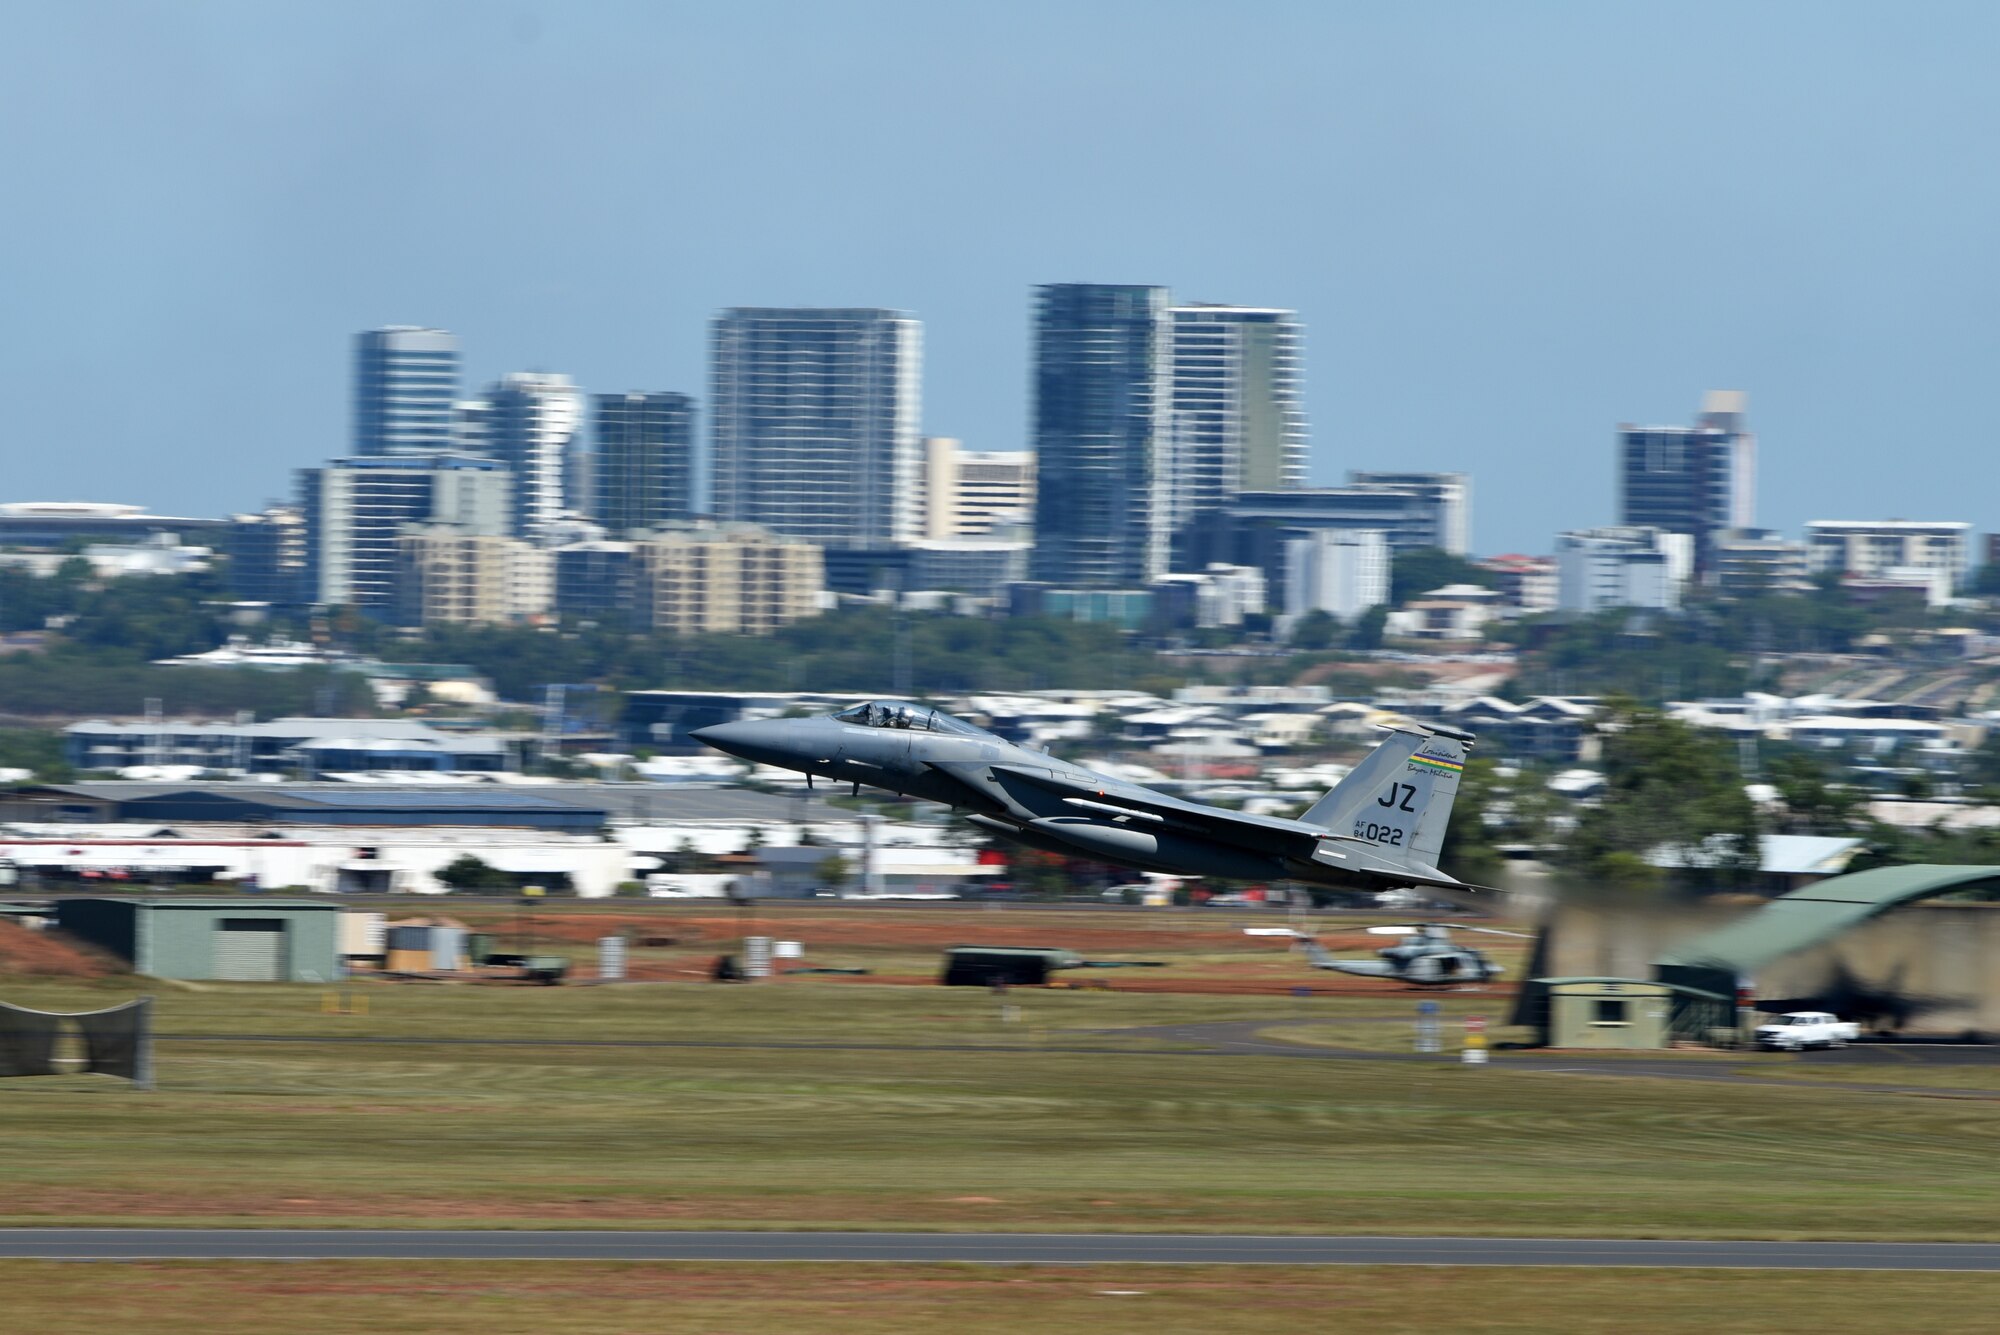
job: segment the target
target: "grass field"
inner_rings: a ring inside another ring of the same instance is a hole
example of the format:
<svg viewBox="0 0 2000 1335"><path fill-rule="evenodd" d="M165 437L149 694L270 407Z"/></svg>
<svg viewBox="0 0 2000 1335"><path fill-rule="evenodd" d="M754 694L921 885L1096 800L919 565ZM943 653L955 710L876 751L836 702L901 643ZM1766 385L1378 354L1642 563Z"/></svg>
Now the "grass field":
<svg viewBox="0 0 2000 1335"><path fill-rule="evenodd" d="M143 1095L97 1076L6 1081L0 1094L0 1218L9 1223L130 1222L1003 1228L2000 1239L2000 1102L1873 1091L1564 1075L1373 1062L1199 1055L1102 1032L1139 1025L1247 1018L1279 1031L1312 1014L1386 1045L1408 1030L1370 1018L1408 1007L1409 1000L1016 992L1025 1020L1003 1025L994 997L972 990L861 987L796 979L766 986L518 989L371 986L368 1016L321 1015L322 988L235 986L159 991L164 1032L284 1034L285 1042L162 1041L159 1091ZM6 983L0 997L59 1010L108 1004L136 983ZM580 1039L854 1043L865 1049L585 1046ZM422 1042L457 1036L536 1038L546 1046L505 1047ZM326 1034L417 1042L311 1043ZM1482 1000L1447 994L1460 1013Z"/></svg>
<svg viewBox="0 0 2000 1335"><path fill-rule="evenodd" d="M111 1329L174 1335L256 1335L275 1330L355 1330L478 1335L517 1330L562 1335L609 1331L809 1332L813 1335L902 1335L907 1332L1157 1335L1163 1331L1232 1332L1402 1330L1514 1333L1643 1331L1650 1335L1877 1334L1886 1330L1990 1332L2000 1275L1848 1274L1648 1270L1232 1269L1195 1267L717 1266L568 1263L118 1263L0 1262L0 1307L14 1329L48 1335Z"/></svg>

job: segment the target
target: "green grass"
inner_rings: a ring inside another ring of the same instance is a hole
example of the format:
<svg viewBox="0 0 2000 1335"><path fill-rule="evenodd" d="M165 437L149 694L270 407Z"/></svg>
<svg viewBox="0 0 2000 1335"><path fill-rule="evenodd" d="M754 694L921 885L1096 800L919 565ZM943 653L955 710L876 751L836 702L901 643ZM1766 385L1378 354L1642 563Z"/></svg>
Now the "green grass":
<svg viewBox="0 0 2000 1335"><path fill-rule="evenodd" d="M14 1329L52 1335L104 1330L144 1330L163 1335L256 1335L275 1330L355 1330L475 1335L508 1330L570 1335L608 1331L794 1331L825 1335L901 1335L948 1330L964 1335L1156 1335L1162 1331L1200 1331L1223 1335L1309 1330L1460 1331L1489 1335L1647 1331L1648 1335L1871 1335L1901 1328L1947 1333L1991 1331L2000 1275L1701 1271L1376 1268L757 1266L590 1263L367 1262L74 1264L0 1261L0 1306Z"/></svg>
<svg viewBox="0 0 2000 1335"><path fill-rule="evenodd" d="M2000 1066L1989 1064L1955 1065L1886 1061L1857 1065L1806 1061L1792 1064L1773 1063L1766 1073L1785 1079L1850 1086L1859 1089L1874 1087L1931 1089L1942 1093L1959 1092L1972 1096L2000 1097Z"/></svg>
<svg viewBox="0 0 2000 1335"><path fill-rule="evenodd" d="M2000 1239L2000 1102L1852 1091L1333 1060L1197 1056L1083 1033L1113 1026L1242 1017L1291 1026L1300 1013L1381 1013L1380 1001L1016 993L1029 1021L1002 1027L985 993L796 982L771 986L536 989L372 988L369 1017L320 1015L320 988L242 986L162 993L161 1027L169 1031L447 1037L454 1034L872 1042L884 1050L161 1042L159 1092L143 1095L96 1076L4 1081L0 1094L0 1221L136 1222L1127 1229ZM8 999L67 1010L119 999L132 983L6 985ZM1059 1051L1079 1042L1130 1046L1118 1056ZM991 1041L993 1049L954 1053L916 1044Z"/></svg>
<svg viewBox="0 0 2000 1335"><path fill-rule="evenodd" d="M123 977L85 983L18 979L0 984L0 997L16 1004L54 1010L82 1010L111 1005L142 994L156 997L155 1028L167 1033L647 1040L757 1040L924 1044L977 1042L1018 1047L1041 1041L1096 1044L1108 1041L1098 1030L1230 1020L1286 1022L1341 1017L1357 1020L1354 1030L1392 1029L1408 1038L1409 1027L1377 1024L1378 1017L1414 1016L1416 998L1222 996L1018 989L1002 999L976 988L886 987L798 978L744 986L657 984L553 988L364 983L341 987L203 983L189 987ZM1455 993L1442 999L1446 1016L1494 1012L1495 999ZM365 1003L367 1015L325 1014L328 997ZM1018 1021L1002 1022L1002 1002L1018 1011Z"/></svg>

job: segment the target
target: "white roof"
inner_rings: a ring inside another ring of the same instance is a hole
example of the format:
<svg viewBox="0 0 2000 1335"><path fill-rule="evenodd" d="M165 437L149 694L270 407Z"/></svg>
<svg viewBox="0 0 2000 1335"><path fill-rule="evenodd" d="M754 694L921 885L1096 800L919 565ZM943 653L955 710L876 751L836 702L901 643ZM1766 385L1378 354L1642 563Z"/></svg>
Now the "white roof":
<svg viewBox="0 0 2000 1335"><path fill-rule="evenodd" d="M1883 530L1888 531L1969 530L1973 527L1969 521L1850 520L1814 520L1808 522L1807 528L1850 529L1864 531Z"/></svg>
<svg viewBox="0 0 2000 1335"><path fill-rule="evenodd" d="M1792 875L1832 875L1843 871L1848 863L1864 846L1864 840L1844 837L1794 835L1764 835L1760 837L1759 871L1769 874ZM1706 847L1688 859L1677 849L1660 848L1647 855L1647 861L1657 867L1672 868L1708 866L1719 860L1720 850L1711 853Z"/></svg>
<svg viewBox="0 0 2000 1335"><path fill-rule="evenodd" d="M1855 718L1840 716L1816 715L1791 720L1790 725L1794 730L1805 729L1824 731L1881 732L1890 731L1936 733L1944 731L1940 724L1924 720L1885 718Z"/></svg>
<svg viewBox="0 0 2000 1335"><path fill-rule="evenodd" d="M83 502L16 502L0 504L0 515L11 517L130 517L146 514L145 506L132 504Z"/></svg>

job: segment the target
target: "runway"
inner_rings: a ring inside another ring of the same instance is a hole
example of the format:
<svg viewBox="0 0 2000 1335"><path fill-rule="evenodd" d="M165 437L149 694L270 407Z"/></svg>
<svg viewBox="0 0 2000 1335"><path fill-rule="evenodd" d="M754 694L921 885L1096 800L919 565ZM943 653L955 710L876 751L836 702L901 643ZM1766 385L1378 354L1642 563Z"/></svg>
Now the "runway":
<svg viewBox="0 0 2000 1335"><path fill-rule="evenodd" d="M33 1229L0 1229L0 1258L84 1260L320 1260L327 1259L852 1262L1012 1264L1178 1264L1607 1267L2000 1272L2000 1243L1892 1243L1530 1238L1093 1234L419 1230L247 1229Z"/></svg>

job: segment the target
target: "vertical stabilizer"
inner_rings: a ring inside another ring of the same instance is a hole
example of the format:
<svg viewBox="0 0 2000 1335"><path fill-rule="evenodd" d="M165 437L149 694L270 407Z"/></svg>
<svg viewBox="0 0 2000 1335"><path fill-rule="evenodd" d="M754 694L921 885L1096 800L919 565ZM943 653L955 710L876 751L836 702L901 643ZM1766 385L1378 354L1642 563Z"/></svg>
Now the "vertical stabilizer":
<svg viewBox="0 0 2000 1335"><path fill-rule="evenodd" d="M1427 867L1435 867L1472 738L1468 733L1431 730L1396 730L1302 816L1303 821L1392 850L1401 850Z"/></svg>

